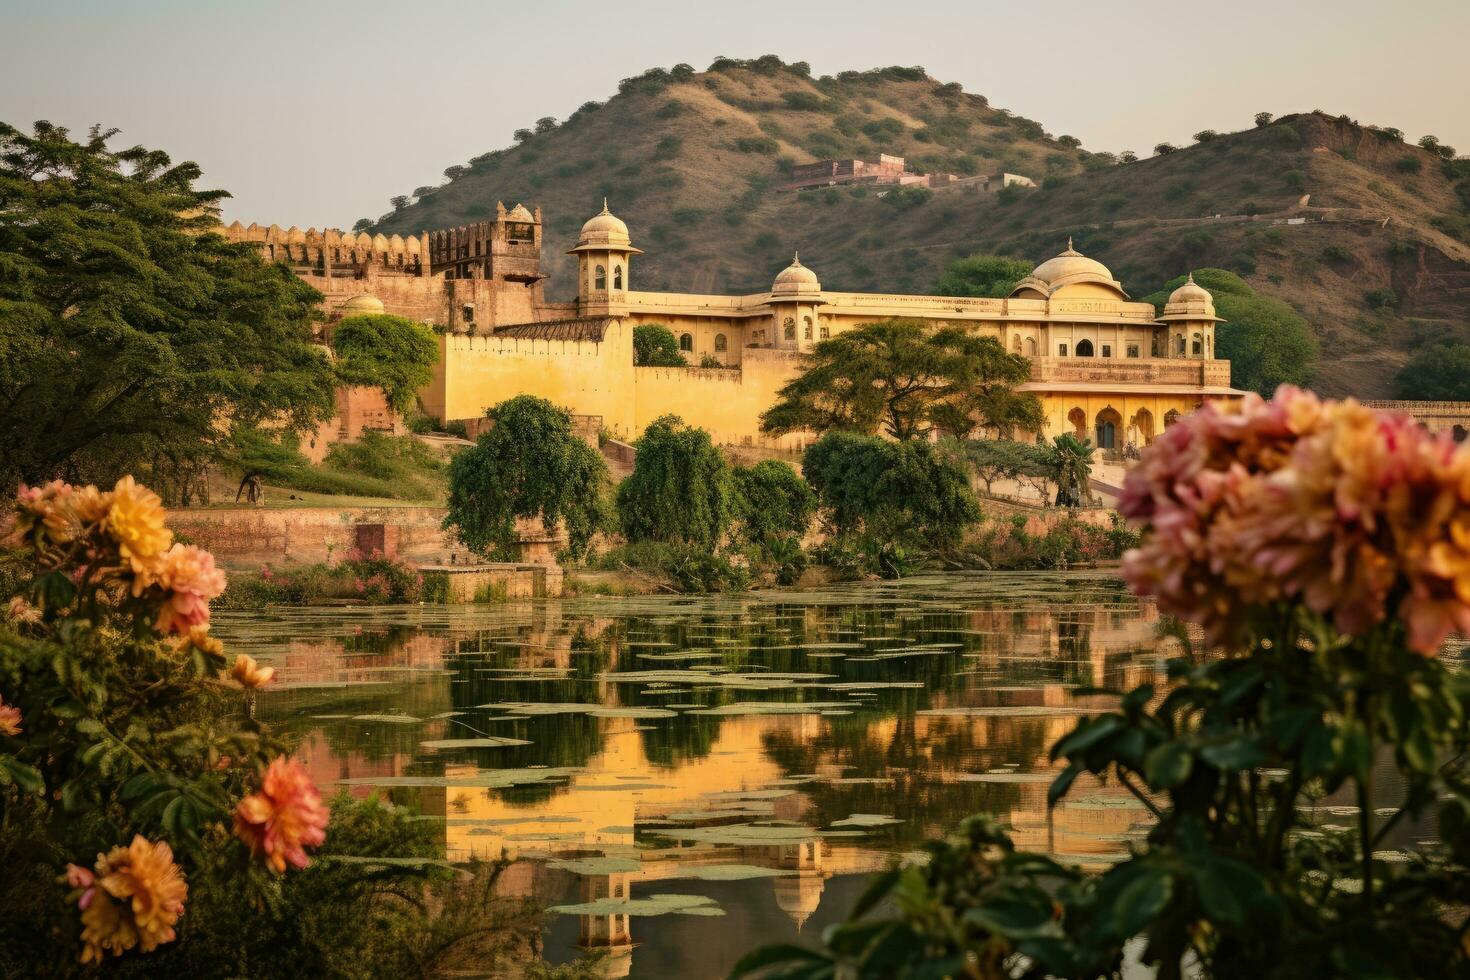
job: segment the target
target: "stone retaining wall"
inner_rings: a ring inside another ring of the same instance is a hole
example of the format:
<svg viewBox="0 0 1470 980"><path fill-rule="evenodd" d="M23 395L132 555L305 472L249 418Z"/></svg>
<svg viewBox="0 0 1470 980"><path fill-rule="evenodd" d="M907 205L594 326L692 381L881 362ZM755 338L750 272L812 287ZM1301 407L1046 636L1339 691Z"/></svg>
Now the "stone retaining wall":
<svg viewBox="0 0 1470 980"><path fill-rule="evenodd" d="M169 527L189 541L208 550L226 567L254 567L264 563L309 563L341 559L356 545L356 525L377 523L397 528L397 557L417 563L444 563L454 553L465 559L464 548L440 527L446 510L438 507L262 508L244 506L173 510L169 516Z"/></svg>

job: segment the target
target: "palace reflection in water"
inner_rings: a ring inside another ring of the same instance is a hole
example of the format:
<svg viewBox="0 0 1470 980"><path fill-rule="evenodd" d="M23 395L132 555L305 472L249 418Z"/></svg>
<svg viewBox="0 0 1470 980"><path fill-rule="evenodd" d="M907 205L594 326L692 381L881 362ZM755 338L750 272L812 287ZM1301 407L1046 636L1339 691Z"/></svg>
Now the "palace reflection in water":
<svg viewBox="0 0 1470 980"><path fill-rule="evenodd" d="M1160 638L1155 611L1104 574L943 575L797 592L718 597L593 598L486 606L275 610L218 616L219 636L277 667L279 681L260 703L263 715L294 739L317 780L413 805L440 827L447 859L510 857L503 888L557 909L545 936L548 959L567 960L588 949L605 951L608 975L720 977L752 945L794 938L842 918L868 875L974 812L994 811L1012 826L1018 845L1092 868L1118 859L1147 829L1145 808L1117 785L1079 785L1053 813L1047 812L1048 745L1107 700L1074 695L1086 686L1122 689L1160 678L1179 641Z"/></svg>

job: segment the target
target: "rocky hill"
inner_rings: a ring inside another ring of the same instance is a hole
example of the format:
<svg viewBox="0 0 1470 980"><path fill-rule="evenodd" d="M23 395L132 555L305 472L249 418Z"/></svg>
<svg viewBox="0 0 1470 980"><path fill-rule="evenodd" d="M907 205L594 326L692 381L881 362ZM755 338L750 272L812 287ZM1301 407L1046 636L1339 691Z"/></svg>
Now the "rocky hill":
<svg viewBox="0 0 1470 980"><path fill-rule="evenodd" d="M1108 263L1136 296L1190 267L1221 266L1241 274L1258 292L1286 300L1310 321L1322 342L1323 358L1316 386L1325 393L1384 397L1392 374L1416 347L1438 340L1470 341L1470 177L1464 163L1404 142L1396 133L1317 112L1295 115L1129 163L1095 152L912 67L811 78L805 68L769 57L743 63L722 59L704 73L682 65L628 79L607 103L588 102L563 122L547 119L518 134L518 144L446 169L447 183L420 188L372 226L389 234L449 226L493 215L497 199L543 207L551 296L573 293L572 262L564 255L582 222L608 199L646 253L634 268L638 287L690 291L753 291L763 289L795 248L833 289L929 291L946 263L963 254L997 251L1036 261L1055 253L1071 234L1080 249ZM972 185L931 191L834 189L796 193L780 190L792 165L833 157L875 159L879 153L903 155L913 170L970 175L1012 171L1037 180L1039 191L986 193Z"/></svg>

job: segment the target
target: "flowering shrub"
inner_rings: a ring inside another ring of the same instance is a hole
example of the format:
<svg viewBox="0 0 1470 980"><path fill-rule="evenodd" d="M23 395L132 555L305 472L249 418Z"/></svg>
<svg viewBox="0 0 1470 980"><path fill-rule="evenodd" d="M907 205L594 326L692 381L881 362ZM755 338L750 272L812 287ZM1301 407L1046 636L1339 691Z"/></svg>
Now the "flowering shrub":
<svg viewBox="0 0 1470 980"><path fill-rule="evenodd" d="M1026 518L1017 514L1014 518L984 523L962 549L964 558L995 570L1020 570L1063 569L1120 559L1129 547L1137 543L1137 535L1119 521L1105 528L1071 517L1063 519L1039 535L1026 531Z"/></svg>
<svg viewBox="0 0 1470 980"><path fill-rule="evenodd" d="M1004 830L984 817L971 818L954 837L929 845L929 864L891 872L875 881L846 924L828 931L822 950L775 946L748 955L733 975L765 970L768 977L1111 977L1120 974L1127 943L1162 977L1457 977L1470 972L1470 673L1435 656L1449 633L1470 626L1470 449L1418 429L1408 419L1282 387L1274 399L1208 405L1155 440L1126 480L1122 511L1145 526L1142 543L1125 557L1124 576L1140 594L1157 596L1161 609L1204 627L1215 649L1169 662L1167 691L1144 685L1120 697L1118 709L1086 717L1051 750L1065 766L1048 791L1055 804L1085 772L1117 783L1154 817L1146 842L1103 875L1085 875L1041 855L1018 852ZM1351 817L1353 826L1317 825L1313 815L1328 806ZM896 913L868 915L891 896Z"/></svg>
<svg viewBox="0 0 1470 980"><path fill-rule="evenodd" d="M375 552L366 555L353 548L338 564L317 563L287 568L262 565L258 578L238 583L223 597L227 607L257 607L269 604L302 604L324 599L353 599L375 604L446 601L447 596L413 566Z"/></svg>
<svg viewBox="0 0 1470 980"><path fill-rule="evenodd" d="M304 769L247 713L231 713L227 706L242 697L224 678L224 646L208 634L210 602L225 590L225 578L207 551L174 542L158 497L125 476L110 492L56 482L19 491L5 536L29 574L21 592L10 599L0 633L0 811L5 827L5 865L13 883L35 878L70 885L79 916L70 927L86 963L133 951L148 952L175 939L194 874L233 876L243 894L261 890L272 872L308 864L305 848L322 845L328 814ZM230 676L251 691L270 681L273 671L241 656ZM237 840L231 845L228 829L233 810ZM98 856L89 870L82 861L89 852Z"/></svg>

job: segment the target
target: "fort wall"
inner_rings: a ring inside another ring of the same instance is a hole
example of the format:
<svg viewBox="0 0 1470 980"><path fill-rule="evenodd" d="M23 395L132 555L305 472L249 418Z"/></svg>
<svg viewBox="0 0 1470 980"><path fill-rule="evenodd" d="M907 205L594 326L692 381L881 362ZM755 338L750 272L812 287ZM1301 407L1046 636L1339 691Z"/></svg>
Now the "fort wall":
<svg viewBox="0 0 1470 980"><path fill-rule="evenodd" d="M228 569L256 568L263 563L311 563L343 558L356 544L356 526L365 523L379 523L397 527L397 556L415 562L439 562L450 554L465 551L440 525L446 510L440 507L343 507L263 508L243 505L170 511L169 526L187 540L214 553Z"/></svg>

